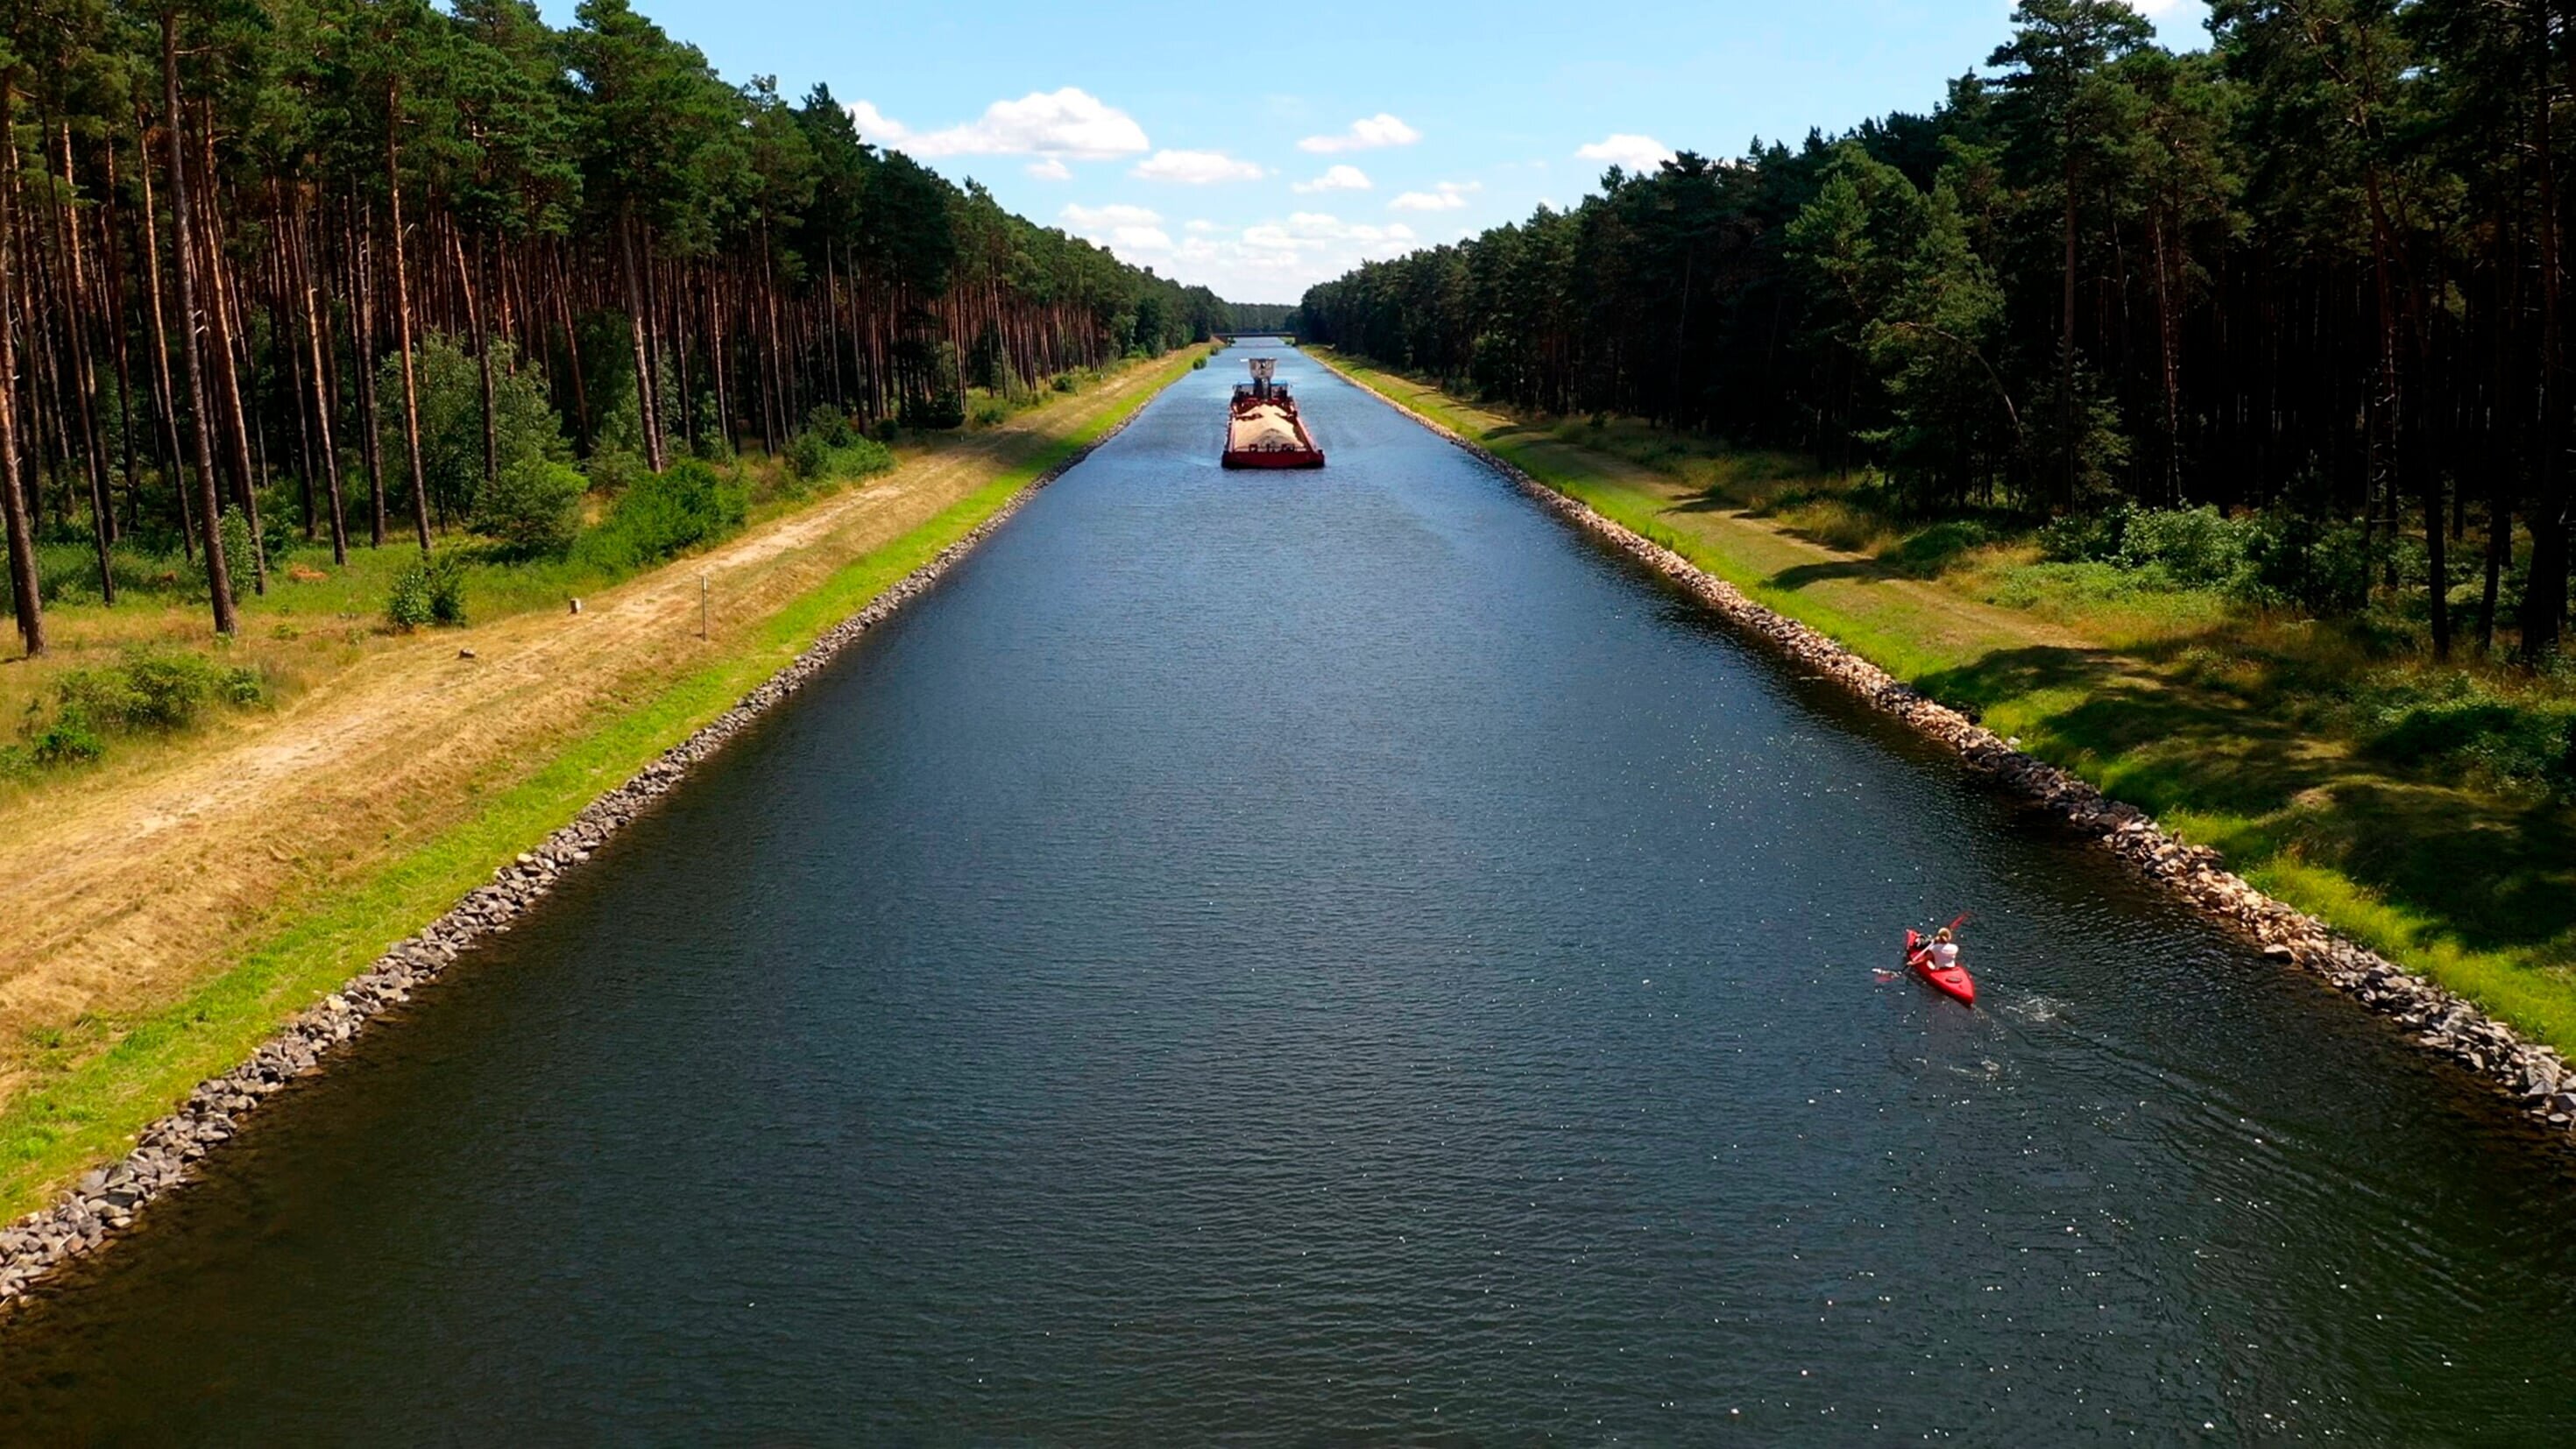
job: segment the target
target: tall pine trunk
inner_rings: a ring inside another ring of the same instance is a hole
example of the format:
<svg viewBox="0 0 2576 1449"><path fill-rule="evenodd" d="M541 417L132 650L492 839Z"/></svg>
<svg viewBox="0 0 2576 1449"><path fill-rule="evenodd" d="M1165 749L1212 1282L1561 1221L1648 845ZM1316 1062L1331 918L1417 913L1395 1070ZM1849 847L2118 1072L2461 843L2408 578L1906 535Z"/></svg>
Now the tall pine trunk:
<svg viewBox="0 0 2576 1449"><path fill-rule="evenodd" d="M21 486L19 432L16 401L19 373L11 299L15 289L0 287L0 514L4 514L14 613L25 654L35 656L46 652L41 599L29 504ZM16 169L14 68L0 69L0 137L11 138L6 145L6 160L13 178ZM14 187L0 187L0 279L12 275L16 264L13 254L15 240Z"/></svg>
<svg viewBox="0 0 2576 1449"><path fill-rule="evenodd" d="M409 476L418 544L424 555L431 551L430 519L421 449L412 308L410 297L399 168L400 96L398 84L387 82L385 103L386 123L385 157L397 322L397 337L404 394L404 423Z"/></svg>
<svg viewBox="0 0 2576 1449"><path fill-rule="evenodd" d="M173 243L183 344L181 354L188 395L197 473L197 494L215 630L228 636L238 632L230 574L220 539L219 521L221 514L203 382L202 349L192 251L185 139L182 135L175 10L160 12L166 153L174 233Z"/></svg>
<svg viewBox="0 0 2576 1449"><path fill-rule="evenodd" d="M344 493L333 429L333 390L329 385L328 358L331 352L324 331L311 250L312 218L309 201L299 207L300 215L295 234L296 256L308 346L318 442L326 483L334 565L347 564L347 536Z"/></svg>
<svg viewBox="0 0 2576 1449"><path fill-rule="evenodd" d="M156 397L156 423L165 485L169 488L179 518L184 557L193 564L197 528L185 474L184 447L179 436L178 403L171 368L169 333L162 283L162 252L152 174L154 170L148 150L148 128L138 107L138 179L141 190L144 254L153 345L152 358Z"/></svg>
<svg viewBox="0 0 2576 1449"><path fill-rule="evenodd" d="M63 288L65 325L84 447L85 471L89 487L94 551L104 605L112 606L118 601L111 559L116 532L105 454L97 419L98 370L89 345L89 285L78 233L77 192L70 128L67 122L58 128L63 188L58 218L66 274L59 279Z"/></svg>

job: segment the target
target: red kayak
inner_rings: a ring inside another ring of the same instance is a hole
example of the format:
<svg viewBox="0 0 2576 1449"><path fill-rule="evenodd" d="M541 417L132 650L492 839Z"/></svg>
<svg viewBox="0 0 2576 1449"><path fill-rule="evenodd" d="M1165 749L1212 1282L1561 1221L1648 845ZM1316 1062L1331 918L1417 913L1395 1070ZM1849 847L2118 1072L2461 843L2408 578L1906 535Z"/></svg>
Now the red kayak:
<svg viewBox="0 0 2576 1449"><path fill-rule="evenodd" d="M1960 967L1938 968L1932 964L1929 947L1918 931L1910 929L1906 932L1904 951L1904 965L1940 991L1963 1004L1974 1006L1976 991L1974 980L1965 969Z"/></svg>

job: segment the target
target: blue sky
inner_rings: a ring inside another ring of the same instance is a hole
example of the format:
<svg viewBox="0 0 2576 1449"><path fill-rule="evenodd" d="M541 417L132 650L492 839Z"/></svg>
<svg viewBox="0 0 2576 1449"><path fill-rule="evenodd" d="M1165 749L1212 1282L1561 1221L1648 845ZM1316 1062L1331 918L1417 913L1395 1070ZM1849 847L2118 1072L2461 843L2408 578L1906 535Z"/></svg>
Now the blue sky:
<svg viewBox="0 0 2576 1449"><path fill-rule="evenodd" d="M1609 159L1648 163L1661 147L1737 155L1754 135L1794 139L1895 109L1928 109L1950 78L1978 65L2005 36L2011 0L1491 0L1474 6L1421 0L1312 0L1290 5L909 0L838 7L809 0L635 0L641 10L702 49L730 80L773 73L792 97L819 80L856 108L868 140L905 150L951 177L982 180L1009 209L1105 243L1126 258L1241 301L1284 301L1361 260L1453 239L1592 191ZM2168 45L2203 43L2204 0L2150 0ZM544 0L553 20L569 21L571 0Z"/></svg>

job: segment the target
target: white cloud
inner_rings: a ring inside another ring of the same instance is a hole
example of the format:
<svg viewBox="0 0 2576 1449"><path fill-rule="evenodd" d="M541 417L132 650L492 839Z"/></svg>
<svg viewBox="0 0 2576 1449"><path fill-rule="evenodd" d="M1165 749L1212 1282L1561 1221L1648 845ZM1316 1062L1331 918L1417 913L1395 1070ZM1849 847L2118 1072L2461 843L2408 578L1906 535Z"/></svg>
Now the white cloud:
<svg viewBox="0 0 2576 1449"><path fill-rule="evenodd" d="M1403 223L1348 222L1328 213L1302 211L1235 229L1202 218L1186 222L1176 239L1159 212L1129 204L1092 206L1073 204L1060 209L1059 218L1068 231L1107 246L1122 259L1189 283L1207 285L1226 298L1242 301L1294 302L1309 285L1343 274L1363 261L1390 258L1423 245L1423 238Z"/></svg>
<svg viewBox="0 0 2576 1449"><path fill-rule="evenodd" d="M1325 251L1344 246L1403 249L1416 240L1416 234L1402 222L1380 226L1364 223L1347 223L1328 213L1296 212L1284 222L1268 222L1245 228L1242 237L1245 247L1268 252L1292 254Z"/></svg>
<svg viewBox="0 0 2576 1449"><path fill-rule="evenodd" d="M1059 157L1049 156L1041 160L1030 164L1024 168L1028 175L1039 180L1060 182L1072 180L1073 171Z"/></svg>
<svg viewBox="0 0 2576 1449"><path fill-rule="evenodd" d="M849 104L846 108L863 140L872 145L899 147L911 134L908 128L884 115L869 101L859 100Z"/></svg>
<svg viewBox="0 0 2576 1449"><path fill-rule="evenodd" d="M1580 146L1575 154L1580 159L1617 164L1631 171L1652 172L1664 161L1672 158L1675 152L1650 136L1638 134L1615 133L1601 141Z"/></svg>
<svg viewBox="0 0 2576 1449"><path fill-rule="evenodd" d="M1122 203L1093 207L1076 203L1065 206L1058 214L1069 231L1112 247L1122 255L1170 251L1173 244L1170 235L1162 227L1162 215L1147 208Z"/></svg>
<svg viewBox="0 0 2576 1449"><path fill-rule="evenodd" d="M1291 190L1300 194L1344 190L1369 190L1374 183L1357 167L1346 164L1337 164L1330 167L1321 175L1311 180L1292 184Z"/></svg>
<svg viewBox="0 0 2576 1449"><path fill-rule="evenodd" d="M1163 219L1160 213L1144 207L1126 204L1113 204L1095 207L1072 202L1061 209L1059 217L1079 230L1119 225L1159 224Z"/></svg>
<svg viewBox="0 0 2576 1449"><path fill-rule="evenodd" d="M1158 152L1132 169L1131 175L1144 179L1198 185L1259 179L1266 173L1256 164L1231 157L1220 151L1166 149Z"/></svg>
<svg viewBox="0 0 2576 1449"><path fill-rule="evenodd" d="M1309 136L1299 142L1300 149L1312 153L1325 154L1411 145L1422 139L1419 132L1392 114L1381 113L1375 116L1356 120L1344 131L1338 134Z"/></svg>
<svg viewBox="0 0 2576 1449"><path fill-rule="evenodd" d="M1389 203L1390 209L1428 212L1460 209L1466 205L1466 195L1481 189L1481 182L1442 182L1432 191L1411 191L1400 194Z"/></svg>
<svg viewBox="0 0 2576 1449"><path fill-rule="evenodd" d="M1132 117L1079 89L1067 87L1051 93L1033 93L1017 100L993 102L977 121L921 133L890 120L864 99L851 104L849 110L865 138L923 157L1018 155L1095 160L1138 154L1150 148L1145 133Z"/></svg>

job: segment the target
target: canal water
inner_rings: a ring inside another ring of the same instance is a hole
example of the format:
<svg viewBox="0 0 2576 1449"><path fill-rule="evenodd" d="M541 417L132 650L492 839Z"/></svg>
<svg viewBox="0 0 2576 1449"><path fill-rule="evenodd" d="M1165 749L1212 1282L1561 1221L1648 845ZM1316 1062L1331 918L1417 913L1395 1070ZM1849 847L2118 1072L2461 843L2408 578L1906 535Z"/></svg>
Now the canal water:
<svg viewBox="0 0 2576 1449"><path fill-rule="evenodd" d="M2386 1028L2145 893L2109 862L1727 633L1673 591L1557 524L1484 468L1298 356L1283 361L1333 462L1321 474L1227 475L1213 461L1237 354L1179 383L960 567L332 1073L278 1102L150 1225L0 1337L0 1439L97 1442L1175 1444L1857 1442L2535 1442L2576 1433L2576 1174L2477 1088L2392 1043ZM1963 911L1985 1002L1973 1013L1879 973L1904 929Z"/></svg>

